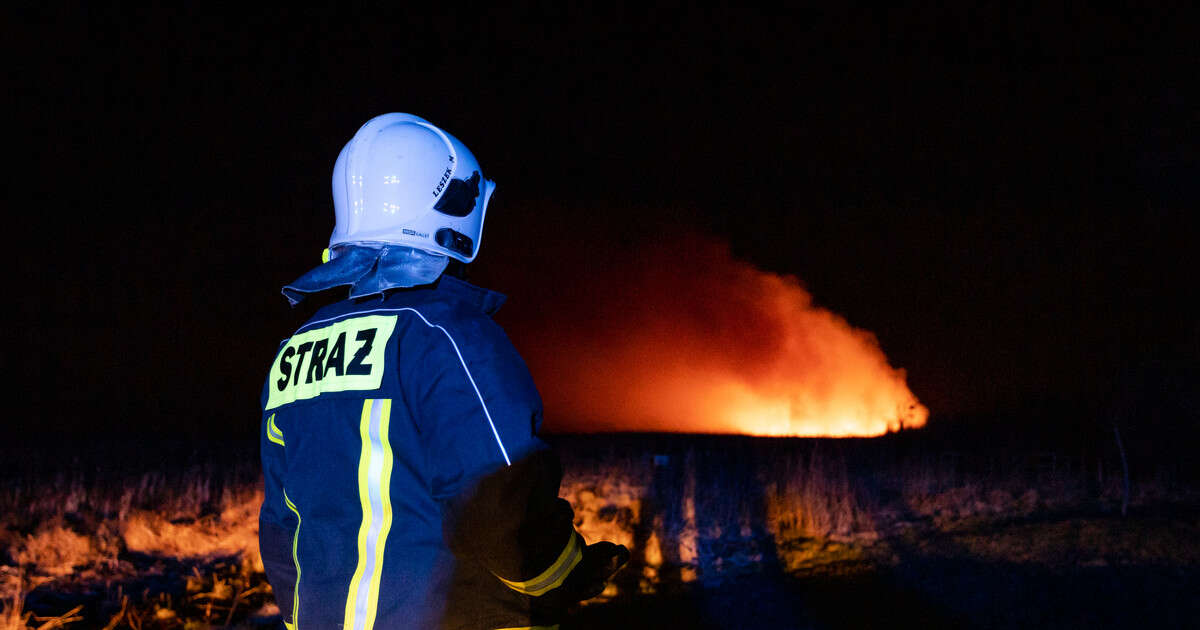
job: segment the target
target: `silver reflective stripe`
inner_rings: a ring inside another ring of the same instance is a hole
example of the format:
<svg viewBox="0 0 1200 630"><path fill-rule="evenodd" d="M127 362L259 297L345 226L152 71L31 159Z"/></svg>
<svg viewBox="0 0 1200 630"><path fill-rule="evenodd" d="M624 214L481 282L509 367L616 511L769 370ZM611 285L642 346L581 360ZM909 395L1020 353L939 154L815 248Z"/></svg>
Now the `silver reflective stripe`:
<svg viewBox="0 0 1200 630"><path fill-rule="evenodd" d="M390 502L390 478L393 461L393 455L388 439L388 427L391 401L387 399L369 399L364 402L364 407L360 421L360 433L362 448L359 465L359 493L363 516L358 537L358 563L350 584L345 613L344 627L350 630L370 630L374 625L377 609L384 551L392 519L392 510Z"/></svg>
<svg viewBox="0 0 1200 630"><path fill-rule="evenodd" d="M357 610L355 630L362 630L370 604L370 582L379 569L375 560L382 520L378 517L384 512L380 495L380 479L383 461L383 451L379 436L379 427L380 405L378 400L372 400L369 428L370 443L363 446L370 448L370 465L367 476L367 486L372 518L366 541L364 557L367 563L359 584L358 597L355 605Z"/></svg>

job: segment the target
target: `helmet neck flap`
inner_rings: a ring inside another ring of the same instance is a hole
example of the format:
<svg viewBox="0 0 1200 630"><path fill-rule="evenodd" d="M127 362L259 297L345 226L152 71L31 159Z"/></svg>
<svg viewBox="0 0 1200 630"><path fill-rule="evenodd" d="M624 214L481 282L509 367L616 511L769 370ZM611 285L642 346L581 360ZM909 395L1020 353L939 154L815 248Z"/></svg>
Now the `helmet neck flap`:
<svg viewBox="0 0 1200 630"><path fill-rule="evenodd" d="M283 288L282 293L294 307L311 294L341 286L349 286L351 299L369 297L393 289L426 285L435 282L450 263L448 257L434 254L406 246L377 243L338 246L329 261L313 269Z"/></svg>

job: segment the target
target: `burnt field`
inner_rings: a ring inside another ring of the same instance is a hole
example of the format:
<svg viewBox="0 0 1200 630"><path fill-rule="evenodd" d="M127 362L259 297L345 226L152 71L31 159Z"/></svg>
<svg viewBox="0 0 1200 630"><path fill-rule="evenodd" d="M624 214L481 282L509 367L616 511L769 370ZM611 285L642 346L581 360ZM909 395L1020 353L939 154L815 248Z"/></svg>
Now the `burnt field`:
<svg viewBox="0 0 1200 630"><path fill-rule="evenodd" d="M851 628L922 624L928 627L1168 627L1200 617L1200 507L1191 463L1130 452L1128 489L1118 450L1099 441L1089 449L1019 447L996 440L947 440L925 430L868 439L843 440L649 434L554 435L547 438L563 458L565 474L560 493L575 506L578 527L588 541L609 540L630 546L634 558L603 595L578 607L566 628L655 628L670 625L705 628ZM258 465L254 445L186 442L93 441L49 450L14 449L4 452L0 531L1 628L144 628L277 627L280 620L257 554Z"/></svg>

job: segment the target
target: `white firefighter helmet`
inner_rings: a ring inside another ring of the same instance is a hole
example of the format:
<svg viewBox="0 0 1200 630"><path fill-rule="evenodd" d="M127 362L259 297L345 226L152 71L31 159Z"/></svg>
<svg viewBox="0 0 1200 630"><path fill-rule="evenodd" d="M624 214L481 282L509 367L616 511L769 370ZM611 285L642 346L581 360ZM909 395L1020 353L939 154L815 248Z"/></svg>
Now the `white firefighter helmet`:
<svg viewBox="0 0 1200 630"><path fill-rule="evenodd" d="M420 117L402 113L389 113L375 117L363 125L341 151L334 165L332 187L336 223L328 245L335 253L338 245L360 243L384 243L403 245L471 263L478 253L487 205L495 187L494 183L484 178L476 158L457 138Z"/></svg>

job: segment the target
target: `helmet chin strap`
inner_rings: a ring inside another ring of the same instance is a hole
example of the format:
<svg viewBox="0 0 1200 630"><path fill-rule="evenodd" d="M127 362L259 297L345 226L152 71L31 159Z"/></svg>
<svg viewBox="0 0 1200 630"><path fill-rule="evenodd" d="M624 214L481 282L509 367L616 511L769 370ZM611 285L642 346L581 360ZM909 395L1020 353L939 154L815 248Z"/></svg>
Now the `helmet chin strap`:
<svg viewBox="0 0 1200 630"><path fill-rule="evenodd" d="M443 274L448 275L463 280L467 280L469 264L452 258L448 260L448 264Z"/></svg>

